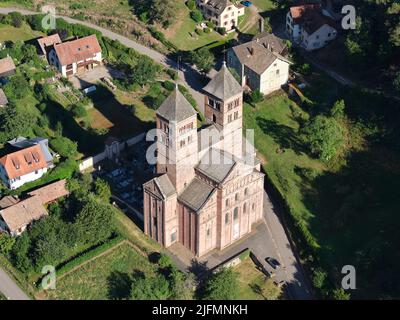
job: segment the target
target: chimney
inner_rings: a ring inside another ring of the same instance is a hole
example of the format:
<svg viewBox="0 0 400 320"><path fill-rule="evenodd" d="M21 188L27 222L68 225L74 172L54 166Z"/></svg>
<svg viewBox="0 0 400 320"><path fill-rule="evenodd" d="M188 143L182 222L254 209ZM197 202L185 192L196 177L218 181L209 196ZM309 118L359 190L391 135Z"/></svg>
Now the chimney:
<svg viewBox="0 0 400 320"><path fill-rule="evenodd" d="M264 18L261 17L259 20L259 25L260 33L263 33L264 31Z"/></svg>

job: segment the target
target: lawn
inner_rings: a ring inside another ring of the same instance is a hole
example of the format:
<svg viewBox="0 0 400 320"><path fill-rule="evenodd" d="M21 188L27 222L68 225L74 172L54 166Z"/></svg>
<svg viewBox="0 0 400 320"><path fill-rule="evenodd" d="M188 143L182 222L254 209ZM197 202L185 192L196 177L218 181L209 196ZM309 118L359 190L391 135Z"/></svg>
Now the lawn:
<svg viewBox="0 0 400 320"><path fill-rule="evenodd" d="M19 40L24 41L30 40L33 39L40 37L44 35L43 33L37 31L33 31L29 26L25 24L20 28L16 28L12 26L0 24L0 42L7 41L12 41L14 42Z"/></svg>
<svg viewBox="0 0 400 320"><path fill-rule="evenodd" d="M57 281L57 286L56 290L48 290L45 296L49 299L66 300L102 300L128 298L130 289L127 285L129 276L139 272L148 275L154 274L157 270L157 265L149 262L148 258L139 253L128 244L123 244L107 254L97 258Z"/></svg>
<svg viewBox="0 0 400 320"><path fill-rule="evenodd" d="M366 298L387 296L398 297L400 278L397 272L400 260L397 249L400 244L395 230L400 227L398 212L400 165L400 154L396 135L398 131L399 111L399 104L391 100L359 90L343 87L322 74L314 72L308 79L311 84L304 92L307 98L314 102L314 107L302 109L284 93L273 96L253 107L245 103L244 108L244 126L255 130L255 144L265 161L263 169L287 206L293 220L289 219L292 235L297 242L303 260L309 262L310 253L303 237L299 236L299 223L308 231L317 245L314 253L318 258L318 264L329 272L329 284L336 287L340 286L342 265L353 264L357 270L357 290L352 292L352 296L359 298ZM310 156L304 140L300 138L299 128L310 116L328 112L333 103L340 99L345 99L347 120L346 152L336 159L327 164ZM390 284L383 280L392 279Z"/></svg>
<svg viewBox="0 0 400 320"><path fill-rule="evenodd" d="M259 10L261 12L267 11L275 8L275 4L274 3L272 0L251 0L251 1Z"/></svg>
<svg viewBox="0 0 400 320"><path fill-rule="evenodd" d="M223 40L228 40L234 37L235 33L231 33L225 36L223 36L216 32L212 30L209 34L197 35L195 32L195 27L197 23L192 19L190 17L190 10L186 6L184 0L178 0L177 3L179 17L176 20L175 24L170 27L166 30L163 30L168 40L169 40L176 46L181 50L190 51L204 46L209 44L213 42L217 42ZM190 33L194 34L193 38Z"/></svg>
<svg viewBox="0 0 400 320"><path fill-rule="evenodd" d="M239 282L239 286L238 295L240 299L245 300L276 300L281 298L282 294L281 289L276 286L271 278L267 278L262 272L258 270L252 260L248 257L233 269L238 273Z"/></svg>

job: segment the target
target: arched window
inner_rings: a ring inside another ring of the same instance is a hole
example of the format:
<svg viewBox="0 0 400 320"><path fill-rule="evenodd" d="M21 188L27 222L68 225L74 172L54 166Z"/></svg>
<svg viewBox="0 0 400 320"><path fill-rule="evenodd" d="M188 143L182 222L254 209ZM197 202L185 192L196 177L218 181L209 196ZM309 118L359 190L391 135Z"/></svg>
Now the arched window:
<svg viewBox="0 0 400 320"><path fill-rule="evenodd" d="M226 200L225 204L227 208L229 205L229 199L226 199Z"/></svg>
<svg viewBox="0 0 400 320"><path fill-rule="evenodd" d="M244 193L246 197L249 193L248 190L248 189L246 186Z"/></svg>
<svg viewBox="0 0 400 320"><path fill-rule="evenodd" d="M216 122L217 121L216 116L217 115L213 114L213 122Z"/></svg>
<svg viewBox="0 0 400 320"><path fill-rule="evenodd" d="M255 209L255 203L253 203L252 206L252 211L256 210Z"/></svg>
<svg viewBox="0 0 400 320"><path fill-rule="evenodd" d="M246 213L247 209L247 203L244 203L243 208L243 213Z"/></svg>
<svg viewBox="0 0 400 320"><path fill-rule="evenodd" d="M238 218L238 209L237 206L234 210L234 218L232 219L237 220Z"/></svg>
<svg viewBox="0 0 400 320"><path fill-rule="evenodd" d="M235 195L235 201L239 201L239 195L237 192Z"/></svg>
<svg viewBox="0 0 400 320"><path fill-rule="evenodd" d="M229 224L229 213L226 213L225 218L225 224Z"/></svg>

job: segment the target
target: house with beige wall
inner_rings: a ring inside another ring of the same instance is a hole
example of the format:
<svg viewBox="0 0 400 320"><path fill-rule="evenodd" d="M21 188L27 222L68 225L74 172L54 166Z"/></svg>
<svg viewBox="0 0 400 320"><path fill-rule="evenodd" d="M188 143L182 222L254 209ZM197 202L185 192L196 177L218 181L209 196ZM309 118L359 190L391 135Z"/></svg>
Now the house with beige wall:
<svg viewBox="0 0 400 320"><path fill-rule="evenodd" d="M286 16L286 31L293 41L299 44L308 51L310 51L322 48L337 37L337 32L334 20L329 16L325 10L323 10L320 4L305 4L303 5L291 7Z"/></svg>
<svg viewBox="0 0 400 320"><path fill-rule="evenodd" d="M102 64L102 51L97 39L96 35L92 35L62 43L54 43L49 51L48 58L49 63L55 66L61 74L65 77L71 76L78 73L93 69L97 66Z"/></svg>
<svg viewBox="0 0 400 320"><path fill-rule="evenodd" d="M245 11L245 7L239 3L234 3L228 0L196 0L197 7L202 11L204 18L211 21L215 23L216 26L220 28L224 28L228 31L234 30L238 24L238 17L244 15Z"/></svg>
<svg viewBox="0 0 400 320"><path fill-rule="evenodd" d="M225 64L217 74L204 88L205 116L207 120L207 127L197 130L197 113L177 88L163 103L156 112L157 137L156 141L157 157L156 176L144 184L144 229L145 233L166 247L176 244L184 247L196 256L203 256L214 249L221 250L236 242L254 229L254 225L263 220L264 174L260 172L260 163L256 158L254 148L242 135L243 90Z"/></svg>
<svg viewBox="0 0 400 320"><path fill-rule="evenodd" d="M287 51L286 45L278 38L272 34L266 33L257 36L251 41L231 48L228 52L228 66L236 71L241 81L243 87L248 87L252 90L258 90L264 94L269 94L280 89L283 85L287 83L289 76L289 67L291 63L286 57Z"/></svg>

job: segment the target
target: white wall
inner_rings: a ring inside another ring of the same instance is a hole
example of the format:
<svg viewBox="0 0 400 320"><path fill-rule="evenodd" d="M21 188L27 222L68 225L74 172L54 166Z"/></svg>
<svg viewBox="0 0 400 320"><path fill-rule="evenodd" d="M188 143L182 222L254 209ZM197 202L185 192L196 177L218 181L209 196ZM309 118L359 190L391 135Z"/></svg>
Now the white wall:
<svg viewBox="0 0 400 320"><path fill-rule="evenodd" d="M332 27L326 24L312 34L310 36L304 29L302 32L302 44L304 48L308 51L315 50L324 47L328 43L336 38L337 34L337 31Z"/></svg>
<svg viewBox="0 0 400 320"><path fill-rule="evenodd" d="M287 83L289 76L289 63L279 59L276 59L269 67L260 77L260 91L264 94L268 94L281 88L281 86ZM279 74L276 72L279 71Z"/></svg>

